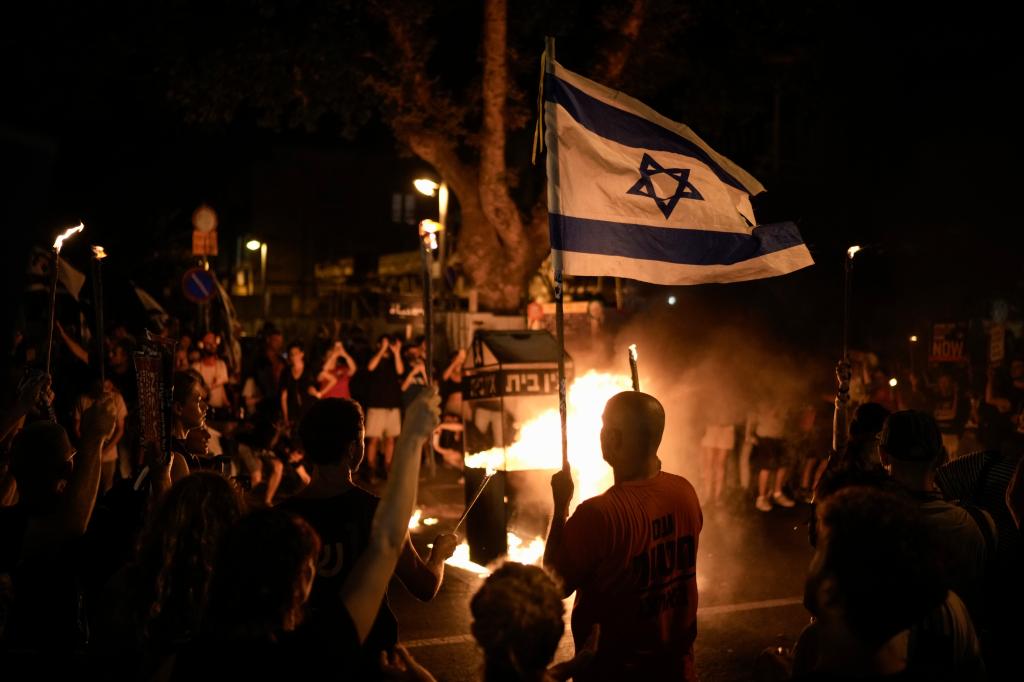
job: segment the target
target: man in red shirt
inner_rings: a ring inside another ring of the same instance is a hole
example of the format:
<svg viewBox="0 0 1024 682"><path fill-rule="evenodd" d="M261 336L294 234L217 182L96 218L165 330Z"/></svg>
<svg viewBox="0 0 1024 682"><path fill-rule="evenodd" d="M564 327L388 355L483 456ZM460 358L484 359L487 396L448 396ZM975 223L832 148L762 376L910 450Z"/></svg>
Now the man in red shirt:
<svg viewBox="0 0 1024 682"><path fill-rule="evenodd" d="M545 551L545 563L563 579L566 597L576 591L571 627L577 648L582 648L595 625L601 630L594 664L576 680L696 680L693 661L693 645L696 635L697 586L695 560L703 515L693 486L684 478L661 471L661 463L657 455L666 420L663 406L650 395L629 390L615 395L605 406L601 435L602 455L613 469L615 484L601 495L582 502L569 519L568 510L573 491L572 477L566 470L553 475L554 516Z"/></svg>

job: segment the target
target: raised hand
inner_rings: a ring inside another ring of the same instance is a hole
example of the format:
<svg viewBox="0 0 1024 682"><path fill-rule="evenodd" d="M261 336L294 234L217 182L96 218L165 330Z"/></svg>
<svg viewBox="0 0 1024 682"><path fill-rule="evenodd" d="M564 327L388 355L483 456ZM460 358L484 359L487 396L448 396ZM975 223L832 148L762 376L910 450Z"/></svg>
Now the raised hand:
<svg viewBox="0 0 1024 682"><path fill-rule="evenodd" d="M17 404L20 412L26 413L42 403L52 401L53 394L50 390L51 379L49 375L44 373L32 373L23 384L17 398Z"/></svg>
<svg viewBox="0 0 1024 682"><path fill-rule="evenodd" d="M555 510L567 510L574 493L574 485L570 471L564 470L557 471L552 477L551 482Z"/></svg>
<svg viewBox="0 0 1024 682"><path fill-rule="evenodd" d="M447 533L439 535L434 539L430 557L432 561L438 561L443 562L452 556L459 543L459 537L454 534Z"/></svg>
<svg viewBox="0 0 1024 682"><path fill-rule="evenodd" d="M87 440L98 439L105 442L112 436L116 425L116 417L113 394L105 394L84 412L81 419L81 431L83 441Z"/></svg>
<svg viewBox="0 0 1024 682"><path fill-rule="evenodd" d="M419 396L414 400L407 410L402 427L403 434L408 433L409 436L426 439L430 436L440 420L440 399L436 385L420 392Z"/></svg>

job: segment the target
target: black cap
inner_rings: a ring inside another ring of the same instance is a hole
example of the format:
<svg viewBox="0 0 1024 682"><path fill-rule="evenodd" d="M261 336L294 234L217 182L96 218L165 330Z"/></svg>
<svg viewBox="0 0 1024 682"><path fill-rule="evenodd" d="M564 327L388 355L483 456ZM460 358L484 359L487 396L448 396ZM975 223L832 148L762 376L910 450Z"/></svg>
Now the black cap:
<svg viewBox="0 0 1024 682"><path fill-rule="evenodd" d="M890 411L879 403L870 402L861 404L857 408L849 428L852 436L859 436L879 433L882 429L886 419L890 415Z"/></svg>
<svg viewBox="0 0 1024 682"><path fill-rule="evenodd" d="M940 431L933 417L925 412L914 410L906 410L891 414L886 421L880 436L880 447L886 454L895 459L907 461L928 462L937 458L944 452Z"/></svg>

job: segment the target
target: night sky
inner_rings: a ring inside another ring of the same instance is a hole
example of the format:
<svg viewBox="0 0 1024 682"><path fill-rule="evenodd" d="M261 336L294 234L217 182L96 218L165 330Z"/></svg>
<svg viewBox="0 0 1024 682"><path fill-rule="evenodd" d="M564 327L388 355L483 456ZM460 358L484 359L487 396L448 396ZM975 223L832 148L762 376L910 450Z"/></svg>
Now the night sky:
<svg viewBox="0 0 1024 682"><path fill-rule="evenodd" d="M653 18L672 33L649 45L641 38L621 88L667 115L690 125L712 145L763 181L769 192L754 202L760 221L796 220L819 265L776 281L703 288L687 295L722 304L729 313L782 321L793 337L820 344L836 338L843 252L852 242L871 246L857 261L855 300L859 341L881 346L928 322L986 316L990 298L1020 299L1019 163L1017 23L1011 11L975 2L946 12L936 3L763 2L651 2ZM294 259L275 266L309 269L315 261L411 249L412 231L391 221L389 196L427 168L396 145L372 108L357 92L346 94L342 116L327 112L312 126L265 125L253 111L230 122L194 122L175 91L175 63L208 58L242 38L249 18L276 2L180 2L35 2L6 17L0 32L5 95L0 110L0 148L11 191L4 203L4 234L13 236L4 287L18 287L18 263L29 243L47 244L57 229L83 219L93 240L119 256L115 276L134 278L159 290L184 267L169 254L189 243L191 211L204 200L221 214L222 247L245 235L294 236L308 243ZM510 3L511 70L531 102L544 33L557 35L560 62L585 76L601 52L601 16L613 3ZM479 76L479 10L473 2L441 3L422 28L437 37L429 68L456 92L470 96ZM526 160L532 121L508 140L513 163ZM343 14L357 2L312 2L310 14L331 7ZM292 31L311 17L291 13L281 31ZM524 189L539 186L543 173L532 171ZM227 80L217 86L229 93L235 84Z"/></svg>

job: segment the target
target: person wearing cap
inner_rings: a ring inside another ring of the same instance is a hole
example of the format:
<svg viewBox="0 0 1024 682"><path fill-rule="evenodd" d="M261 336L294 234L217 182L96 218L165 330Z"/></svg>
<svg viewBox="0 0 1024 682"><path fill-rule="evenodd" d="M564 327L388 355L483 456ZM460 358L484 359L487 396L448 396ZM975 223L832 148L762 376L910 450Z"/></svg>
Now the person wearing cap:
<svg viewBox="0 0 1024 682"><path fill-rule="evenodd" d="M868 402L858 406L849 427L849 438L839 461L841 465L858 468L864 470L877 469L881 467L878 444L879 440L879 435L890 412L887 408L878 403Z"/></svg>
<svg viewBox="0 0 1024 682"><path fill-rule="evenodd" d="M934 530L940 544L941 555L953 590L976 612L982 582L984 578L987 550L986 535L995 536L994 525L988 513L977 508L972 512L943 498L936 484L936 470L947 458L938 426L931 415L920 411L906 410L894 413L888 417L880 435L879 452L882 464L892 478L914 501L922 513L928 526ZM988 533L983 532L981 524L986 524Z"/></svg>

